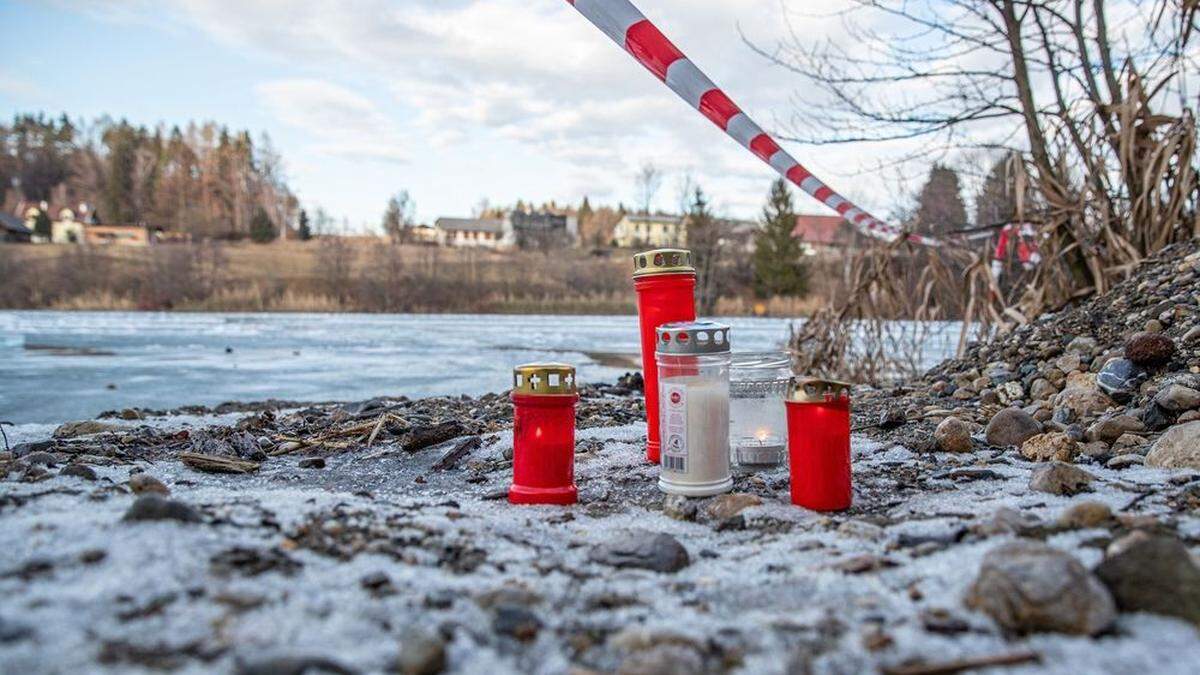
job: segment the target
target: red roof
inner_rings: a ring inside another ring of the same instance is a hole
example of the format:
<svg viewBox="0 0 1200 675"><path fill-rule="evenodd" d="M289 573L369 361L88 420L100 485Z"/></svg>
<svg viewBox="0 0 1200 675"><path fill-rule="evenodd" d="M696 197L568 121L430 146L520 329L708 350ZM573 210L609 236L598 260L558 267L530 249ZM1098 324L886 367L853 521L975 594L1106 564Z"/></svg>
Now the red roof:
<svg viewBox="0 0 1200 675"><path fill-rule="evenodd" d="M841 230L849 226L841 216L799 215L796 220L796 226L793 231L793 237L800 238L807 243L817 245L833 245L843 241L846 234Z"/></svg>

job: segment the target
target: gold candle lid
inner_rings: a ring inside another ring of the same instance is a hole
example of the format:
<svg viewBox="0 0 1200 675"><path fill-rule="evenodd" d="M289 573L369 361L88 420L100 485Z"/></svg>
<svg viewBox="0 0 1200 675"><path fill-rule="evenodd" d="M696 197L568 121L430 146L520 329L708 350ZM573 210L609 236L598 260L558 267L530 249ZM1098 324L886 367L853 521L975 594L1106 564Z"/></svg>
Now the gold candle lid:
<svg viewBox="0 0 1200 675"><path fill-rule="evenodd" d="M840 400L849 401L851 392L851 384L839 381L812 377L792 377L789 383L787 400L792 402L809 403L825 403Z"/></svg>
<svg viewBox="0 0 1200 675"><path fill-rule="evenodd" d="M696 273L692 260L692 254L689 250L683 249L664 248L642 252L634 255L634 268L633 277L668 274L687 273Z"/></svg>
<svg viewBox="0 0 1200 675"><path fill-rule="evenodd" d="M528 395L574 395L578 392L574 366L554 363L536 363L517 366L514 370L513 393Z"/></svg>

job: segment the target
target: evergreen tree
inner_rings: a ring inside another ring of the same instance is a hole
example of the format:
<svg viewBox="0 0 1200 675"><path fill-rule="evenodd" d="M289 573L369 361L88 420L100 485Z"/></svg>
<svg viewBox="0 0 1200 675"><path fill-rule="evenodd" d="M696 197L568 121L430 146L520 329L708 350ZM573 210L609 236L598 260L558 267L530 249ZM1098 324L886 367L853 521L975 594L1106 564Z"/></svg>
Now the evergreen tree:
<svg viewBox="0 0 1200 675"><path fill-rule="evenodd" d="M298 238L302 241L307 241L313 238L308 216L306 210L301 209L299 213L297 230Z"/></svg>
<svg viewBox="0 0 1200 675"><path fill-rule="evenodd" d="M33 231L35 235L42 237L49 241L52 235L52 221L44 210L39 209L35 217Z"/></svg>
<svg viewBox="0 0 1200 675"><path fill-rule="evenodd" d="M250 222L250 236L253 241L257 243L267 243L274 240L277 236L278 232L276 227L266 212L262 207L256 207Z"/></svg>
<svg viewBox="0 0 1200 675"><path fill-rule="evenodd" d="M754 271L754 288L758 297L785 296L803 296L808 292L809 270L804 260L803 242L793 236L797 218L790 189L784 179L777 179L771 186L768 201L763 210L763 227L755 235L755 249L752 260Z"/></svg>
<svg viewBox="0 0 1200 675"><path fill-rule="evenodd" d="M965 226L967 222L966 208L960 193L960 181L956 171L943 165L936 164L932 167L928 180L919 193L915 217L918 230L937 235L958 229Z"/></svg>
<svg viewBox="0 0 1200 675"><path fill-rule="evenodd" d="M1006 223L1012 220L1016 214L1016 192L1013 179L1009 170L1009 158L1001 158L992 167L985 179L976 198L976 210L975 225L982 226Z"/></svg>

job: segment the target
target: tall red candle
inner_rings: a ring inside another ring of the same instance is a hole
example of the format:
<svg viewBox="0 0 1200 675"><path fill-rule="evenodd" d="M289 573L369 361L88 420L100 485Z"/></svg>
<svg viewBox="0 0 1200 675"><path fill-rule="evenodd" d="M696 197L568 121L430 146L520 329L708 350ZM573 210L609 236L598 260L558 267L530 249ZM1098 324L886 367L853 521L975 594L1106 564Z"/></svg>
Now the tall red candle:
<svg viewBox="0 0 1200 675"><path fill-rule="evenodd" d="M649 462L656 463L660 461L658 370L655 356L656 346L656 328L668 323L694 321L696 316L694 294L696 280L691 251L680 249L660 249L635 254L634 259L635 269L633 275L637 298L640 329L647 427L646 457Z"/></svg>
<svg viewBox="0 0 1200 675"><path fill-rule="evenodd" d="M850 446L850 385L840 382L810 378L793 378L786 403L787 410L790 487L792 504L818 511L838 511L848 509L852 502Z"/></svg>
<svg viewBox="0 0 1200 675"><path fill-rule="evenodd" d="M517 367L514 372L514 384L511 396L514 408L513 453L513 481L508 494L512 504L576 504L578 491L574 481L575 410L578 398L574 366L559 364L530 364Z"/></svg>

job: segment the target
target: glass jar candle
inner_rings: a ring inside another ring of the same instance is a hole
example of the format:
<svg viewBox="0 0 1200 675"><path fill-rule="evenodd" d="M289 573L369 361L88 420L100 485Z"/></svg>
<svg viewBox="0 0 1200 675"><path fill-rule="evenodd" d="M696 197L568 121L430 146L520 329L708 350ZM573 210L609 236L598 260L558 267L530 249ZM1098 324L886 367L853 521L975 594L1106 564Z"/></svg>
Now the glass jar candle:
<svg viewBox="0 0 1200 675"><path fill-rule="evenodd" d="M729 327L719 323L701 321L665 324L656 333L660 420L661 457L659 487L664 492L692 497L709 496L729 491L732 487L729 441L729 370L730 362Z"/></svg>
<svg viewBox="0 0 1200 675"><path fill-rule="evenodd" d="M742 472L776 468L785 464L787 455L787 423L785 402L791 373L790 357L784 352L733 354L730 375L730 443L733 464Z"/></svg>
<svg viewBox="0 0 1200 675"><path fill-rule="evenodd" d="M513 480L508 493L510 503L518 504L574 504L577 500L577 488L574 482L575 417L576 405L579 399L574 366L562 364L528 364L515 368L511 398L514 408L513 447Z"/></svg>

